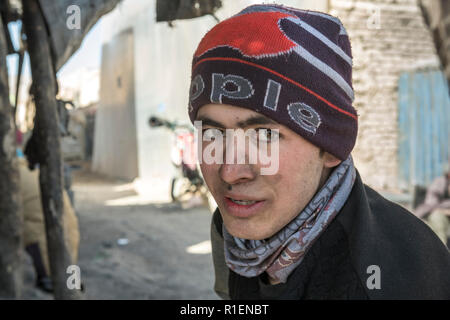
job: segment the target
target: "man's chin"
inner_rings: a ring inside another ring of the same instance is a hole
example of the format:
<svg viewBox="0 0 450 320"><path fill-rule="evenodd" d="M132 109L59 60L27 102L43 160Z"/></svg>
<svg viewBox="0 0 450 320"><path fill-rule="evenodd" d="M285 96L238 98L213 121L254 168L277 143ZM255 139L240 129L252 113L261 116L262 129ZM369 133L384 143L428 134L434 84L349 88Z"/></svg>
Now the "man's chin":
<svg viewBox="0 0 450 320"><path fill-rule="evenodd" d="M261 240L266 239L271 236L261 228L254 224L250 224L248 221L244 222L245 221L238 221L241 219L236 219L232 217L229 221L226 217L224 220L224 224L228 233L235 237L242 239L251 240Z"/></svg>

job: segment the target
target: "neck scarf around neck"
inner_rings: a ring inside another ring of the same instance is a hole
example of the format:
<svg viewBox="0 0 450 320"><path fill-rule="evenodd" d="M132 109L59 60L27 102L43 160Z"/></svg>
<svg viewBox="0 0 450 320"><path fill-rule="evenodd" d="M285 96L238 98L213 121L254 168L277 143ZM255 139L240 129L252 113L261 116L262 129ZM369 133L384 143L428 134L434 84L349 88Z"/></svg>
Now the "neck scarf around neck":
<svg viewBox="0 0 450 320"><path fill-rule="evenodd" d="M246 277L255 277L266 271L270 278L277 282L285 282L290 274L302 261L306 253L334 218L344 205L351 191L357 174L350 156L335 168L328 179L298 216L277 233L267 240L249 240L237 238L228 233L224 224L223 227L225 258L228 267L235 272Z"/></svg>

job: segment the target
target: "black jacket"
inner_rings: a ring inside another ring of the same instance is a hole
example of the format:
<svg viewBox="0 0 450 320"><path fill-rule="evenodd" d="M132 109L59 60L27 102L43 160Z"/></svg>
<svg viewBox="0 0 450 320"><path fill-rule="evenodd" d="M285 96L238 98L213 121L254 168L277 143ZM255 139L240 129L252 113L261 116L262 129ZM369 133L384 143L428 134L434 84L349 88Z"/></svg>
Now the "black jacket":
<svg viewBox="0 0 450 320"><path fill-rule="evenodd" d="M267 285L264 274L257 277L247 278L239 275L228 269L224 263L222 229L222 219L217 209L213 216L212 231L213 254L216 276L215 288L219 295L233 299L450 299L450 253L436 235L419 219L403 208L387 200L369 187L363 184L358 173L353 189L343 208L306 254L304 260L293 272L285 284ZM375 278L379 274L379 289ZM224 277L228 279L228 283L224 283Z"/></svg>

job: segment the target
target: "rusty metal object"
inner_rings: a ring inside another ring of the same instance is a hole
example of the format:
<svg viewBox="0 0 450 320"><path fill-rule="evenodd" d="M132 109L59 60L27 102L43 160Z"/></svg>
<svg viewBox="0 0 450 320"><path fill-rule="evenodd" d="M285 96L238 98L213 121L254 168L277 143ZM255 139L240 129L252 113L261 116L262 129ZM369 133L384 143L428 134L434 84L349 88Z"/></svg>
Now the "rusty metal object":
<svg viewBox="0 0 450 320"><path fill-rule="evenodd" d="M55 71L58 71L79 48L84 37L103 15L113 10L120 0L97 0L93 1L83 0L39 0L39 2L49 34ZM71 29L67 27L67 22L71 15L70 6L77 6L80 11L80 28Z"/></svg>
<svg viewBox="0 0 450 320"><path fill-rule="evenodd" d="M448 83L450 83L450 1L446 0L421 0L420 4L425 20L425 21L430 28L434 39L436 49L442 65L444 73L447 79Z"/></svg>
<svg viewBox="0 0 450 320"><path fill-rule="evenodd" d="M67 277L66 271L73 261L65 241L62 217L63 213L62 170L62 162L61 158L56 95L56 80L51 58L49 41L44 22L37 0L23 0L23 20L28 46L33 83L33 90L36 107L36 115L34 133L39 151L38 155L40 167L40 173L39 178L40 182L41 198L45 220L48 250L50 261L50 266L54 291L55 299L80 299L82 296L79 290L70 290L66 285Z"/></svg>
<svg viewBox="0 0 450 320"><path fill-rule="evenodd" d="M156 22L166 21L170 22L171 21L181 19L190 19L206 15L213 15L222 5L221 0L157 0L156 9Z"/></svg>

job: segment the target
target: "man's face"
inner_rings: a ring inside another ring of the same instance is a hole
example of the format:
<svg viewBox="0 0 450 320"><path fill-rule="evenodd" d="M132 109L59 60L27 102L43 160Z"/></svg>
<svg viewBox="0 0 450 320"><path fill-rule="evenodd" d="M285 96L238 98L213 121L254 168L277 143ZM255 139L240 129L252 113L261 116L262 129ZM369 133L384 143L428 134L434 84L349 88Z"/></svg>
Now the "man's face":
<svg viewBox="0 0 450 320"><path fill-rule="evenodd" d="M206 182L217 203L225 225L229 233L239 238L259 240L271 237L297 216L315 194L320 184L324 182L328 176L331 167L337 165L340 161L327 153L321 157L319 148L313 145L291 130L258 113L248 109L222 104L209 104L200 108L197 115L197 120L201 120L203 132L209 129L217 129L225 133L225 129L253 129L257 131L261 129L279 129L279 152L278 159L279 163L277 172L270 175L261 175L261 162L253 163L247 161L243 164L232 163L228 162L208 164L203 161L200 166ZM203 142L202 146L203 150L211 142ZM224 146L224 159L228 150ZM248 144L245 149L248 153ZM223 142L225 146L229 141Z"/></svg>

